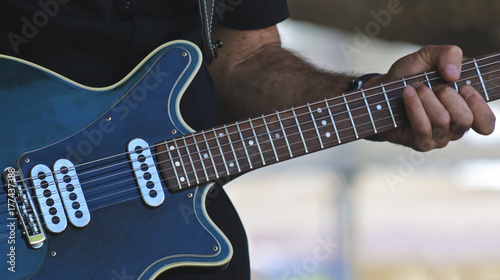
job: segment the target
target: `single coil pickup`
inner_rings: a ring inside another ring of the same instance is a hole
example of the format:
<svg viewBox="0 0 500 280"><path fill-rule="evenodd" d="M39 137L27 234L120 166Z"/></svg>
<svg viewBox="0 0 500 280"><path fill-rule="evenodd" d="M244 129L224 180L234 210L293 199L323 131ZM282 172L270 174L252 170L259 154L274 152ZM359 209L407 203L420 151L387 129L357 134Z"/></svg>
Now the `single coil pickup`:
<svg viewBox="0 0 500 280"><path fill-rule="evenodd" d="M77 227L84 227L90 222L90 213L74 166L72 162L66 159L59 159L54 164L53 169L59 191L69 220L71 224Z"/></svg>
<svg viewBox="0 0 500 280"><path fill-rule="evenodd" d="M128 143L128 154L138 187L144 202L151 207L156 207L162 204L165 196L155 163L153 159L149 145L146 141L140 138L135 138Z"/></svg>
<svg viewBox="0 0 500 280"><path fill-rule="evenodd" d="M67 224L67 220L61 198L58 191L51 169L45 165L41 164L37 164L30 170L30 175L35 191L36 196L40 207L41 213L45 223L46 228L53 233L59 233L65 230Z"/></svg>

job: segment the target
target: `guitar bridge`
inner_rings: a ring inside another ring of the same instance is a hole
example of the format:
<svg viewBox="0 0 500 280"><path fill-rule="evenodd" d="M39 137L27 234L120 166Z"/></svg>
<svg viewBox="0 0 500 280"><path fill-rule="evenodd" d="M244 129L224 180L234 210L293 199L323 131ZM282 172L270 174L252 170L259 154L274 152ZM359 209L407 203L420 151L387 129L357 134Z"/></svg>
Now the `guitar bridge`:
<svg viewBox="0 0 500 280"><path fill-rule="evenodd" d="M9 220L17 220L21 227L23 233L29 246L35 249L41 248L46 238L41 225L37 211L34 205L29 191L21 178L19 172L14 168L10 167L4 170L2 178L6 189L8 208Z"/></svg>

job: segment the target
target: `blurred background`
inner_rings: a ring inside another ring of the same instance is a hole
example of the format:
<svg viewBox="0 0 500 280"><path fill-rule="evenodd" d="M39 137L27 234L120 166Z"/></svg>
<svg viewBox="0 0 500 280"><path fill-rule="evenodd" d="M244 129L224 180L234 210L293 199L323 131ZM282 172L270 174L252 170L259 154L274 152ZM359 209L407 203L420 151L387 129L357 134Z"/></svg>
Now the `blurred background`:
<svg viewBox="0 0 500 280"><path fill-rule="evenodd" d="M486 137L470 132L462 139L441 150L423 153L386 143L375 143L362 140L255 171L240 177L225 187L239 212L248 233L252 266L252 280L306 280L343 279L386 280L500 280L500 127L493 134ZM355 74L387 71L393 61L428 44L455 44L462 47L467 57L500 51L500 1L472 0L413 1L407 0L289 0L292 18L279 26L285 46L322 68ZM491 106L500 117L500 102L493 102Z"/></svg>

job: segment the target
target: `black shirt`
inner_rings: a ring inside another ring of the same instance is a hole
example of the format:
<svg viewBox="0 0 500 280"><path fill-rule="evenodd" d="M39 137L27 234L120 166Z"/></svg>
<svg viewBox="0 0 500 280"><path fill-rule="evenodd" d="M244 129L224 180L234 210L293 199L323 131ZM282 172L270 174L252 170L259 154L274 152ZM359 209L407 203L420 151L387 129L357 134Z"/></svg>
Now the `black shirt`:
<svg viewBox="0 0 500 280"><path fill-rule="evenodd" d="M111 85L122 79L145 57L159 45L175 39L187 39L201 45L201 34L198 2L194 0L15 0L1 0L0 6L0 53L21 58L40 65L82 84L95 87ZM245 233L235 210L224 192L218 190L218 195L209 197L210 201L207 208L213 220L229 238L234 247L234 256L227 270L218 274L206 275L169 275L167 279L249 279L248 252ZM249 30L269 27L285 19L288 15L286 0L221 0L216 3L214 24L220 23L234 29ZM181 104L182 115L188 124L197 130L217 125L215 96L212 83L206 68L202 68L183 97Z"/></svg>

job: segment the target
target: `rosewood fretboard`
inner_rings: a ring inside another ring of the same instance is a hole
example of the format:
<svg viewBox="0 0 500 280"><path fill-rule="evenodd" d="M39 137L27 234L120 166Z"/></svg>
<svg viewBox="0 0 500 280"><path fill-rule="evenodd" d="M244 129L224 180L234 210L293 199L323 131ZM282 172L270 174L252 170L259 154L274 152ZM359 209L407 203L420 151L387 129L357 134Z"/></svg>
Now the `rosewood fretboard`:
<svg viewBox="0 0 500 280"><path fill-rule="evenodd" d="M339 96L247 120L229 124L168 140L158 146L156 160L168 189L174 192L239 174L268 165L370 136L408 124L401 95L404 87L418 81L432 88L440 84L447 84L436 72L429 72L362 90L345 93ZM500 98L500 54L494 54L464 61L460 80L447 85L457 89L467 84L473 86L488 102Z"/></svg>

